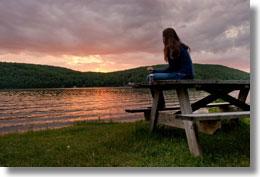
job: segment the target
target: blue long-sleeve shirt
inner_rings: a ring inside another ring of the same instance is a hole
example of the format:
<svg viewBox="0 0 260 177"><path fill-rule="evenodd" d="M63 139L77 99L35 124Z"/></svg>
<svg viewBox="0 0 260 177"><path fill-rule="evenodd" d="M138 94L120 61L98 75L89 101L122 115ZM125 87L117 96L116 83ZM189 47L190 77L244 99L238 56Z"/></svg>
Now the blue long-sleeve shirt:
<svg viewBox="0 0 260 177"><path fill-rule="evenodd" d="M179 57L175 59L175 58L169 56L168 59L169 66L168 67L165 71L168 72L176 72L186 74L185 79L194 79L194 71L191 57L190 56L187 48L183 46L182 46L180 50L180 55Z"/></svg>

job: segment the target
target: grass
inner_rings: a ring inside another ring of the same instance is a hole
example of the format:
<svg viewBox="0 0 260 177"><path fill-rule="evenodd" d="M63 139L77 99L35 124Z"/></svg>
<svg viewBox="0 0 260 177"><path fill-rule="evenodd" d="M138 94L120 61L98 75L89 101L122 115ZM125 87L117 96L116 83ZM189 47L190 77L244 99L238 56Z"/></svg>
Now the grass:
<svg viewBox="0 0 260 177"><path fill-rule="evenodd" d="M10 167L25 166L29 167L36 166L45 166L49 167L64 166L76 167L80 166L97 167L189 167L217 167L221 166L236 167L246 167L250 166L250 123L248 119L243 119L239 125L233 127L231 124L225 124L221 130L212 135L199 134L200 142L203 148L203 157L194 157L190 154L186 140L185 132L182 130L163 127L159 127L155 133L150 135L148 123L143 121L132 123L83 123L70 127L59 129L8 135L0 136L0 166Z"/></svg>

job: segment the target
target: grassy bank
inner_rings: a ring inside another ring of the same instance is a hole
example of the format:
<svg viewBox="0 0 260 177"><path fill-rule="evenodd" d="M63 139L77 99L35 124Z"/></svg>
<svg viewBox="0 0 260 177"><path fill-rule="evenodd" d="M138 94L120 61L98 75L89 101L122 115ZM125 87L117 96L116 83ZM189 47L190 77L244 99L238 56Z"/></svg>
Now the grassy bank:
<svg viewBox="0 0 260 177"><path fill-rule="evenodd" d="M7 135L0 137L0 166L96 166L130 166L134 167L138 166L158 166L162 167L175 166L246 166L250 166L250 131L249 120L245 119L238 126L224 125L222 129L212 136L203 134L199 134L204 153L203 158L196 158L191 155L188 148L184 131L162 127L159 128L156 133L150 135L147 122L123 123L84 123L66 128L54 130L49 130L19 134Z"/></svg>

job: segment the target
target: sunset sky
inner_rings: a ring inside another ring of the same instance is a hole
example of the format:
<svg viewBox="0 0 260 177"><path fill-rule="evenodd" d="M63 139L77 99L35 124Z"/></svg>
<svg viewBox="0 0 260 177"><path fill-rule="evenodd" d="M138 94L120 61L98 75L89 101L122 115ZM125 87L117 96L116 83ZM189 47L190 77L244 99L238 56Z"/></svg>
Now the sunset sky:
<svg viewBox="0 0 260 177"><path fill-rule="evenodd" d="M250 72L250 15L249 0L0 0L0 61L25 63L44 64L64 67L82 71L96 71L107 72L164 63L163 57L162 30L168 27L175 28L182 41L190 46L193 63L220 64Z"/></svg>

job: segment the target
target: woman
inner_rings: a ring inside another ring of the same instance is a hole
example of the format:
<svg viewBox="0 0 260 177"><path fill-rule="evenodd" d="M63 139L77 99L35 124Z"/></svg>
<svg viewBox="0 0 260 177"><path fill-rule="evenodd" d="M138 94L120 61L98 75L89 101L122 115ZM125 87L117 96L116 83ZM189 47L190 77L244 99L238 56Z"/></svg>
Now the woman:
<svg viewBox="0 0 260 177"><path fill-rule="evenodd" d="M163 31L164 54L164 60L169 64L168 68L167 68L163 70L156 70L151 67L146 68L152 73L148 75L148 78L150 83L154 80L168 80L172 79L176 80L185 79L194 79L194 72L191 58L189 54L190 49L186 44L182 43L176 32L173 28L168 28Z"/></svg>

